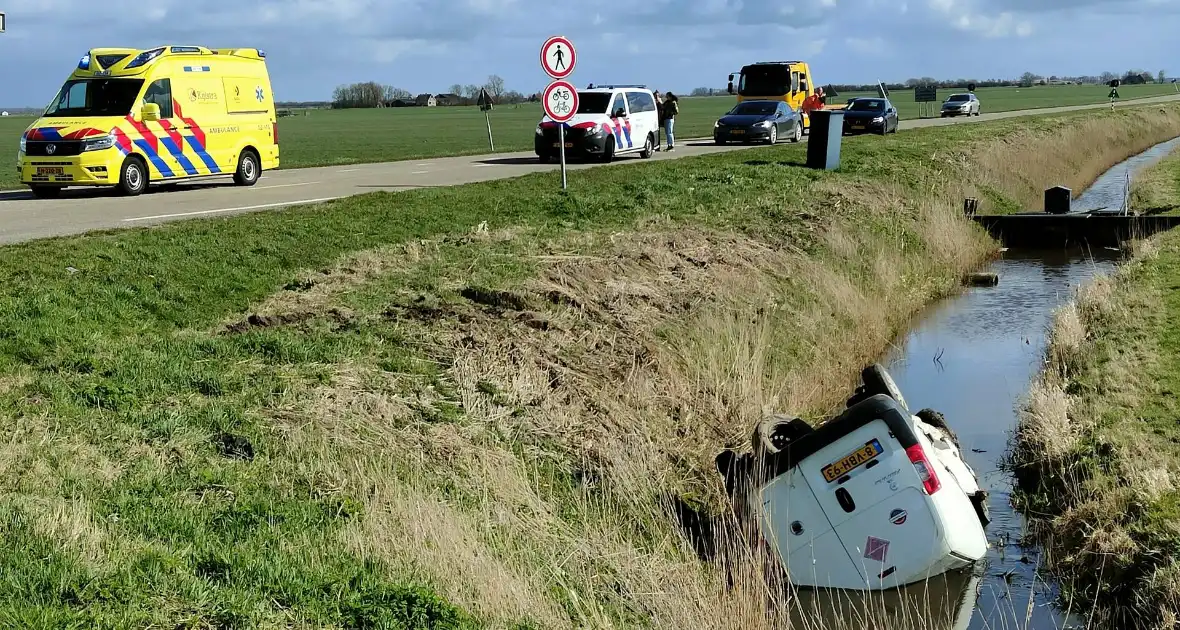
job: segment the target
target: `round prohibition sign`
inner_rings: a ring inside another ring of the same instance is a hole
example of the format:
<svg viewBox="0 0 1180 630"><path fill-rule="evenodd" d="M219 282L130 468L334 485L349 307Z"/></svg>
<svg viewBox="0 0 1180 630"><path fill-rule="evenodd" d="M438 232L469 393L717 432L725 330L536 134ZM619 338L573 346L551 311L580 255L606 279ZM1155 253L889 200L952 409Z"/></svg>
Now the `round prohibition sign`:
<svg viewBox="0 0 1180 630"><path fill-rule="evenodd" d="M540 61L543 68L548 75L554 79L564 79L572 73L576 64L576 51L569 39L561 36L552 36L545 41L540 52Z"/></svg>
<svg viewBox="0 0 1180 630"><path fill-rule="evenodd" d="M543 94L543 103L545 112L554 122L563 123L571 119L577 112L579 104L578 93L572 84L566 81L559 80L551 83L545 90Z"/></svg>

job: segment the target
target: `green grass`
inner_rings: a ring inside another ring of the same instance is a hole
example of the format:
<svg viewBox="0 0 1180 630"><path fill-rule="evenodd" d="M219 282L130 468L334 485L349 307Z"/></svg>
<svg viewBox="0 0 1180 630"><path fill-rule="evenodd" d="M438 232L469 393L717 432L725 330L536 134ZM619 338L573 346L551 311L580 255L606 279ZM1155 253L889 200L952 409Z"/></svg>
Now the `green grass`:
<svg viewBox="0 0 1180 630"><path fill-rule="evenodd" d="M650 502L667 492L707 499L717 493L706 463L725 432L746 435L747 397L813 411L840 398L857 362L875 355L914 311L955 285L961 271L991 248L958 214L958 192L973 170L937 157L948 149L969 156L980 146L1070 128L1069 116L938 128L882 138L850 138L838 174L802 169L805 147L788 146L587 171L563 194L548 173L466 186L363 195L317 206L27 243L0 248L0 413L7 437L2 448L0 573L6 576L0 619L13 626L469 628L481 625L710 628L704 616L726 614L721 593ZM790 381L812 398L771 394Z"/></svg>
<svg viewBox="0 0 1180 630"><path fill-rule="evenodd" d="M1130 206L1133 212L1144 214L1159 214L1174 215L1180 213L1180 150L1173 150L1169 155L1136 175L1132 183Z"/></svg>
<svg viewBox="0 0 1180 630"><path fill-rule="evenodd" d="M474 107L439 107L341 111L306 110L306 115L281 118L279 122L283 168L294 168L485 153L489 150L485 117ZM1099 103L1106 100L1107 89L1095 86L1043 86L1032 88L990 88L977 91L985 112L992 112ZM527 151L533 148L533 131L542 114L538 105L500 106L491 115L495 146L498 151ZM735 101L732 97L682 98L682 112L677 124L677 133L682 138L708 136L716 119L730 109ZM1175 93L1172 85L1145 85L1120 88L1123 100ZM0 118L0 146L7 137L15 147L21 131L32 121L28 118ZM917 118L918 110L910 91L894 92L893 97L902 118ZM15 169L0 169L0 189L16 187ZM840 102L849 97L872 95L867 93L842 93L834 100ZM940 91L940 98L949 95L951 91Z"/></svg>
<svg viewBox="0 0 1180 630"><path fill-rule="evenodd" d="M1155 236L1111 278L1100 279L1084 289L1078 301L1060 314L1051 337L1050 360L1044 379L1052 395L1033 405L1018 438L1016 460L1024 480L1020 503L1040 518L1035 529L1050 549L1051 569L1061 576L1076 601L1096 604L1100 617L1118 627L1153 627L1172 616L1180 605L1180 457L1180 429L1175 421L1180 411L1180 259L1180 231ZM1060 400L1058 416L1068 407L1068 421L1052 423L1046 399ZM1045 443L1052 443L1052 457L1043 456Z"/></svg>

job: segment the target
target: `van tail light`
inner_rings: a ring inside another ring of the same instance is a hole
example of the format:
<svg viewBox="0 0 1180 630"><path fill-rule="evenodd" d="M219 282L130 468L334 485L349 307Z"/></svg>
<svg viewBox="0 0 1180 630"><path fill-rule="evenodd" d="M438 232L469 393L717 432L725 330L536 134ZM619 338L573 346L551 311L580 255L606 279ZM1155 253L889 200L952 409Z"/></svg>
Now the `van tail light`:
<svg viewBox="0 0 1180 630"><path fill-rule="evenodd" d="M932 495L938 491L941 487L941 483L934 468L922 448L921 444L915 444L905 450L917 473L922 480L925 490L928 495Z"/></svg>
<svg viewBox="0 0 1180 630"><path fill-rule="evenodd" d="M277 145L279 142L279 135L278 126L277 122L272 122L273 143Z"/></svg>

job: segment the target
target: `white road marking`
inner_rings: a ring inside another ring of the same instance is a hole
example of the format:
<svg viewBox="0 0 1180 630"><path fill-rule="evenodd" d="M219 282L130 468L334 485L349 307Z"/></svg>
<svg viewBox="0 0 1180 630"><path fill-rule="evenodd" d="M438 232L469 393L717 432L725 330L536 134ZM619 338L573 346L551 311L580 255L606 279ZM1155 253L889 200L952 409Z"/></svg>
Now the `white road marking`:
<svg viewBox="0 0 1180 630"><path fill-rule="evenodd" d="M287 187L302 186L317 184L322 182L314 181L316 182L306 182L283 184L255 187L256 190L265 189L270 189Z"/></svg>
<svg viewBox="0 0 1180 630"><path fill-rule="evenodd" d="M417 167L426 167L433 166L434 163L419 163L421 164L416 164Z"/></svg>
<svg viewBox="0 0 1180 630"><path fill-rule="evenodd" d="M308 204L330 201L343 198L339 196L334 197L330 197L310 199L306 199L238 207L207 210L189 212L128 218L122 219L123 222L131 222L170 218L222 213L261 209L293 205Z"/></svg>
<svg viewBox="0 0 1180 630"><path fill-rule="evenodd" d="M430 172L431 171L426 170L423 170L419 171L413 171L411 174L415 175L426 174Z"/></svg>
<svg viewBox="0 0 1180 630"><path fill-rule="evenodd" d="M350 169L345 169L339 170L336 172L341 173L353 172L361 169L356 168L352 168Z"/></svg>

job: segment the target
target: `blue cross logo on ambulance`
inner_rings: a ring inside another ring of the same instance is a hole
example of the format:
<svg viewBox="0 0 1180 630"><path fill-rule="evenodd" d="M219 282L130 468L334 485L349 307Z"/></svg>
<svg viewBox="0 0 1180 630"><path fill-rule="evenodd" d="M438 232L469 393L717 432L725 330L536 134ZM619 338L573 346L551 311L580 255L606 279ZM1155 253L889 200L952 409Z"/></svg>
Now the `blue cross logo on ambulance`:
<svg viewBox="0 0 1180 630"><path fill-rule="evenodd" d="M635 153L647 159L653 154L659 127L659 123L654 94L643 85L599 85L578 92L578 109L574 116L565 123L565 155L609 161L618 155ZM535 152L541 162L547 162L557 157L559 152L559 124L545 115L535 130Z"/></svg>
<svg viewBox="0 0 1180 630"><path fill-rule="evenodd" d="M213 49L196 46L167 46L146 50L127 48L95 48L82 56L49 106L21 135L18 157L20 180L38 197L53 197L70 186L112 187L127 195L139 195L153 182L231 176L238 185L253 186L263 171L279 167L277 116L272 102L263 102L271 84L263 53L253 48ZM227 99L228 93L254 88L258 102ZM208 129L223 129L225 133L209 133ZM53 161L47 160L52 145Z"/></svg>

